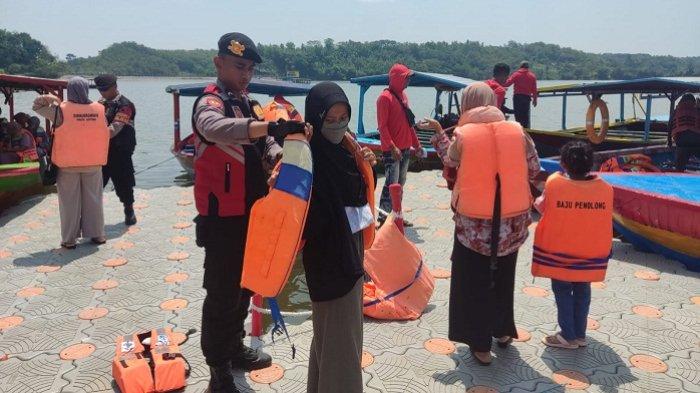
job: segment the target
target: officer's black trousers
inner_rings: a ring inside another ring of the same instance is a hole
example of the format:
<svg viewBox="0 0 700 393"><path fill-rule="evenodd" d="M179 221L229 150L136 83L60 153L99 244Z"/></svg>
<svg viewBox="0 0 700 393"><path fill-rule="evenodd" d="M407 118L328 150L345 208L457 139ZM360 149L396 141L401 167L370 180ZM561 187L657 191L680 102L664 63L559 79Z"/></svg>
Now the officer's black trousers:
<svg viewBox="0 0 700 393"><path fill-rule="evenodd" d="M240 283L247 226L247 217L228 217L224 218L199 216L195 220L196 224L197 244L205 249L204 274L204 287L207 291L203 306L201 345L207 364L211 366L219 366L232 359L240 349L245 336L244 323L247 316L251 295L250 291L240 288Z"/></svg>
<svg viewBox="0 0 700 393"><path fill-rule="evenodd" d="M134 170L131 151L119 149L110 148L107 163L102 169L103 179L103 184L105 187L111 178L117 195L122 203L126 206L134 204L134 196L133 189L135 185Z"/></svg>
<svg viewBox="0 0 700 393"><path fill-rule="evenodd" d="M513 108L515 119L520 124L525 128L530 128L530 108L531 98L529 95L519 94L514 94L513 99Z"/></svg>

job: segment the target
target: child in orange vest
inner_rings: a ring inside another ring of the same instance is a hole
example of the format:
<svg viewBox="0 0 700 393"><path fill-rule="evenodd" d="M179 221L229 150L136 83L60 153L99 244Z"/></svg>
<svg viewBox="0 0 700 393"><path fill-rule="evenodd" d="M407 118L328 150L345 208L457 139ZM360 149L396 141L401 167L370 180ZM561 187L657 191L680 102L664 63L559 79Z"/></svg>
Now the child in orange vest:
<svg viewBox="0 0 700 393"><path fill-rule="evenodd" d="M548 178L543 195L535 202L535 206L542 215L537 227L535 235L532 270L534 276L551 278L558 312L558 321L561 331L542 340L546 346L570 349L586 346L586 328L591 296L591 282L604 281L612 243L612 216L613 194L612 187L596 175L588 174L593 165L593 149L587 142L574 141L566 144L561 150L561 165L567 173L555 173Z"/></svg>

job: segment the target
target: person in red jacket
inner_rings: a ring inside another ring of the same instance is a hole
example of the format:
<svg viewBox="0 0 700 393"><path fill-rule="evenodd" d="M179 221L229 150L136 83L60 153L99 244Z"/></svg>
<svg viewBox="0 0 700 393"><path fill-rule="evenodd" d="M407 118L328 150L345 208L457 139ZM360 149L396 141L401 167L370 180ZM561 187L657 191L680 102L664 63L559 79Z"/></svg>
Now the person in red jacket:
<svg viewBox="0 0 700 393"><path fill-rule="evenodd" d="M396 183L405 184L410 158L410 148L413 147L419 155L422 155L422 149L414 128L415 118L409 107L408 99L404 91L413 73L406 65L396 63L392 66L389 72L389 87L382 92L376 101L377 111L377 120L382 152L382 158L385 168L385 182L380 199L379 208L386 212L391 212L391 201L389 191L389 186ZM385 216L380 214L379 221L383 222Z"/></svg>
<svg viewBox="0 0 700 393"><path fill-rule="evenodd" d="M530 101L535 108L537 105L537 80L535 75L529 68L529 62L523 60L519 69L510 76L502 86L507 87L514 85L513 106L515 114L515 120L521 124L525 128L530 128Z"/></svg>
<svg viewBox="0 0 700 393"><path fill-rule="evenodd" d="M493 91L496 97L497 104L496 106L505 114L511 114L514 112L505 106L507 88L503 87L507 80L510 72L510 67L504 63L497 63L493 69L493 78L485 81L485 82Z"/></svg>
<svg viewBox="0 0 700 393"><path fill-rule="evenodd" d="M696 105L696 99L692 94L686 93L681 98L675 108L673 117L670 123L672 138L676 145L676 169L681 172L685 171L686 167L691 155L700 153L700 111Z"/></svg>

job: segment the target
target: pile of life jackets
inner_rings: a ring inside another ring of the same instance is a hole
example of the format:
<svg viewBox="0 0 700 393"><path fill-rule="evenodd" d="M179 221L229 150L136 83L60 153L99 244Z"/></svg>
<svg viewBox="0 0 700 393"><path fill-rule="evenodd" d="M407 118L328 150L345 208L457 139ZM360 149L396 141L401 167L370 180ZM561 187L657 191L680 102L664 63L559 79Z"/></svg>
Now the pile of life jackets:
<svg viewBox="0 0 700 393"><path fill-rule="evenodd" d="M662 172L653 162L650 156L642 154L628 154L614 157L611 158L602 163L600 167L600 172Z"/></svg>
<svg viewBox="0 0 700 393"><path fill-rule="evenodd" d="M190 372L190 367L180 350L170 328L160 328L148 332L126 336L119 336L116 342L116 351L112 363L112 375L122 393L144 393L165 392L184 388ZM150 338L150 342L146 339Z"/></svg>
<svg viewBox="0 0 700 393"><path fill-rule="evenodd" d="M387 219L385 224L377 232L371 248L365 251L364 267L367 274L371 280L364 283L363 294L363 311L365 315L373 318L387 320L414 320L421 316L431 297L435 286L434 279L423 259L422 255L416 246L405 237L394 223L394 216L392 212Z"/></svg>

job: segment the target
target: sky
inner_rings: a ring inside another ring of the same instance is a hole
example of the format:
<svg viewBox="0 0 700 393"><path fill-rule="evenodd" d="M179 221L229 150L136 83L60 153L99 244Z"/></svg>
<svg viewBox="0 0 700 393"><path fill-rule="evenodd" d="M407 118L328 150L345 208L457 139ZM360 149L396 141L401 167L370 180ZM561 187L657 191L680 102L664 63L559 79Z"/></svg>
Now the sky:
<svg viewBox="0 0 700 393"><path fill-rule="evenodd" d="M63 58L68 52L80 56L91 56L115 42L134 41L157 49L175 49L214 48L219 36L226 32L241 31L259 43L301 43L329 38L339 41L368 41L384 39L415 42L438 41L478 41L491 45L502 45L510 41L525 43L542 41L594 53L643 53L679 56L700 56L700 0L451 0L289 0L285 1L179 0L120 0L116 1L84 0L0 0L0 28L28 33L45 43L52 52Z"/></svg>

